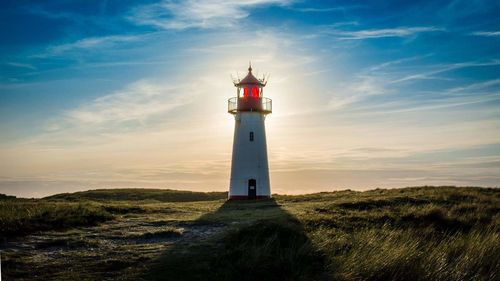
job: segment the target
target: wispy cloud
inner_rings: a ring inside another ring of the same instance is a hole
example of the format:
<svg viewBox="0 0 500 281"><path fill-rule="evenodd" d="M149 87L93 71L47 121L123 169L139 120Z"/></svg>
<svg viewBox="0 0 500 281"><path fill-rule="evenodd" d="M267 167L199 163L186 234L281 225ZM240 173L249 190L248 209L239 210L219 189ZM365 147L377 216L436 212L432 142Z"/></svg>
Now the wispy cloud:
<svg viewBox="0 0 500 281"><path fill-rule="evenodd" d="M379 38L398 37L406 37L416 35L420 33L444 31L444 29L432 26L424 26L422 27L400 27L394 28L374 29L351 31L345 31L337 30L328 32L339 37L339 39L346 40L358 40Z"/></svg>
<svg viewBox="0 0 500 281"><path fill-rule="evenodd" d="M480 91L485 89L487 90L493 87L498 86L500 85L500 79L492 79L494 80L489 80L476 83L469 84L465 86L457 87L449 90L449 93L456 93L467 92L467 93Z"/></svg>
<svg viewBox="0 0 500 281"><path fill-rule="evenodd" d="M187 1L163 1L156 3L142 6L135 9L128 18L137 25L149 25L161 29L176 29L199 28L212 28L233 26L237 20L245 18L249 16L249 9L252 8L265 5L284 5L289 4L292 0L246 0L240 1L236 0L228 1L202 0L204 1L185 0Z"/></svg>
<svg viewBox="0 0 500 281"><path fill-rule="evenodd" d="M38 54L33 57L46 57L59 55L67 52L74 51L79 51L98 48L107 47L112 47L118 44L129 42L137 41L145 35L111 35L113 36L93 37L85 38L69 43L60 44L51 46L47 48L46 53Z"/></svg>
<svg viewBox="0 0 500 281"><path fill-rule="evenodd" d="M119 123L129 121L134 121L143 122L153 116L167 112L175 108L186 104L190 102L195 89L186 89L190 87L171 87L142 80L134 83L123 90L107 95L98 98L89 103L68 111L64 114L69 122L73 123L84 124L97 125L105 123Z"/></svg>
<svg viewBox="0 0 500 281"><path fill-rule="evenodd" d="M331 110L336 110L341 109L351 104L358 102L367 98L367 97L387 93L390 91L385 88L383 80L379 77L374 76L370 75L360 75L358 78L350 82L340 86L332 95L327 107Z"/></svg>
<svg viewBox="0 0 500 281"><path fill-rule="evenodd" d="M342 12L350 10L365 8L367 6L363 5L348 5L350 6L345 6L325 7L287 7L290 9L294 11L310 13L318 12L322 13L324 12L328 12L341 11Z"/></svg>
<svg viewBox="0 0 500 281"><path fill-rule="evenodd" d="M409 75L399 78L390 81L390 83L397 83L406 82L414 80L433 79L443 79L443 78L435 76L435 74L443 73L448 71L466 68L470 67L493 66L500 65L500 60L492 60L485 62L479 62L475 61L445 64L435 66L431 66L433 70L417 73Z"/></svg>
<svg viewBox="0 0 500 281"><path fill-rule="evenodd" d="M415 56L404 58L388 61L385 62L371 67L369 69L370 72L375 71L377 71L391 66L398 65L412 61L419 60L433 55L431 54L425 54L427 55Z"/></svg>
<svg viewBox="0 0 500 281"><path fill-rule="evenodd" d="M34 70L36 70L36 67L30 64L22 63L13 62L9 62L5 64L16 67L29 69Z"/></svg>
<svg viewBox="0 0 500 281"><path fill-rule="evenodd" d="M394 87L388 87L390 81L396 79L393 78L393 74L383 73L380 70L387 68L391 66L403 64L430 56L431 54L416 56L398 59L389 61L372 66L358 73L356 77L350 81L341 84L339 88L334 91L328 105L328 110L336 110L344 108L350 105L364 100L373 96L392 93L395 89Z"/></svg>
<svg viewBox="0 0 500 281"><path fill-rule="evenodd" d="M438 65L432 66L433 70L407 75L402 77L399 70L387 72L381 72L380 70L390 66L402 64L429 56L430 55L424 55L390 61L370 67L360 72L353 80L340 84L338 88L330 92L331 98L328 104L328 110L333 111L343 109L378 95L396 94L401 91L400 83L418 80L441 79L448 80L435 75L437 74L459 69L471 67L493 66L500 65L499 61L495 60L484 62L479 62L473 61ZM470 83L463 86L457 86L430 93L434 99L419 100L420 104L414 104L414 100L407 100L398 95L378 105L384 107L389 106L379 113L432 110L495 101L499 99L497 87L500 83L500 79L493 79L474 83ZM368 111L374 114L378 111L374 108L368 109L364 107L363 111ZM400 100L397 103L394 99Z"/></svg>
<svg viewBox="0 0 500 281"><path fill-rule="evenodd" d="M369 109L365 108L366 111L370 110L370 115L381 114L407 113L410 112L432 112L432 111L468 106L476 104L485 104L500 101L500 93L496 93L489 96L485 96L479 97L469 96L457 98L442 98L438 100L434 100L423 102L413 103L406 101L395 102L393 101L388 104L382 104L378 107L378 111L373 108ZM448 95L450 91L443 91L442 96Z"/></svg>
<svg viewBox="0 0 500 281"><path fill-rule="evenodd" d="M500 31L479 31L471 33L471 35L479 36L490 37L496 37L500 36Z"/></svg>

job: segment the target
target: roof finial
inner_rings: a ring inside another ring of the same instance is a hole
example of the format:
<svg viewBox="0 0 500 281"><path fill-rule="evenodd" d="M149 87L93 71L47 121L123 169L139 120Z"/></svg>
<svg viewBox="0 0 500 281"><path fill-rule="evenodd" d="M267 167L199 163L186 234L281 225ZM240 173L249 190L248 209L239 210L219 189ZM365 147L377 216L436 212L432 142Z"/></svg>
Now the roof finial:
<svg viewBox="0 0 500 281"><path fill-rule="evenodd" d="M249 60L249 66L248 71L251 72L252 72L251 60L250 62Z"/></svg>

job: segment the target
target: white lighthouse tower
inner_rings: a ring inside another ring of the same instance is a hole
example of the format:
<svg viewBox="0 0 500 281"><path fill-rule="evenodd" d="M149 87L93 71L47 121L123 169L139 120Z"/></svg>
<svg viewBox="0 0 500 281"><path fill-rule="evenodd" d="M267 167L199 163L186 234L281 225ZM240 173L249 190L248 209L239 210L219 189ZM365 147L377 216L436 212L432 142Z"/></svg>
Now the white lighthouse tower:
<svg viewBox="0 0 500 281"><path fill-rule="evenodd" d="M272 112L272 103L271 99L263 97L263 89L267 82L265 79L257 79L252 73L252 68L250 64L247 76L241 80L234 81L234 84L237 89L237 96L228 100L228 112L234 115L235 119L235 124L230 184L228 196L230 200L258 199L271 198L265 127L265 119L266 115Z"/></svg>

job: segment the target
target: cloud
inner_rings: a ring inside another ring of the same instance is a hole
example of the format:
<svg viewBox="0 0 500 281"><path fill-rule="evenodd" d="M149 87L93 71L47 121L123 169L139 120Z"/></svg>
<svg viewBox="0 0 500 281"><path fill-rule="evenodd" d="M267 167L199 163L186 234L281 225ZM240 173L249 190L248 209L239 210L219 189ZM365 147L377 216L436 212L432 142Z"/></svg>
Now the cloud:
<svg viewBox="0 0 500 281"><path fill-rule="evenodd" d="M188 0L184 1L164 1L139 7L133 10L131 14L128 18L137 25L147 25L162 29L171 29L178 30L190 28L206 28L229 27L234 25L236 21L245 18L249 16L249 9L259 6L268 5L285 5L291 2L290 0L246 0L240 1L236 0L228 1L223 1L207 0L201 1Z"/></svg>
<svg viewBox="0 0 500 281"><path fill-rule="evenodd" d="M500 85L500 79L491 79L493 80L489 80L475 83L469 84L465 86L457 87L449 90L450 93L474 92L480 91L485 89L489 89L493 87L498 86Z"/></svg>
<svg viewBox="0 0 500 281"><path fill-rule="evenodd" d="M500 35L500 31L477 31L479 32L474 32L470 34L476 36L495 37L499 37Z"/></svg>
<svg viewBox="0 0 500 281"><path fill-rule="evenodd" d="M473 61L456 63L446 64L431 66L429 67L436 68L433 70L409 75L390 81L390 83L395 83L406 82L414 80L431 79L444 79L433 75L446 72L453 70L461 69L471 67L493 66L500 65L500 60L495 60L485 62L481 62Z"/></svg>
<svg viewBox="0 0 500 281"><path fill-rule="evenodd" d="M143 122L153 116L164 113L190 102L193 95L196 91L188 87L178 86L175 87L156 84L145 80L141 80L130 85L124 89L111 94L100 97L89 103L68 111L64 114L69 122L73 123L97 125L105 123L120 123L128 121L134 121Z"/></svg>
<svg viewBox="0 0 500 281"><path fill-rule="evenodd" d="M489 96L470 96L458 98L442 98L437 100L425 101L414 103L406 101L398 102L393 101L387 104L378 106L379 112L372 108L373 109L365 109L370 110L370 115L380 114L409 113L407 112L425 111L430 112L439 110L448 109L455 107L466 106L476 104L484 104L496 102L500 100L500 96L499 93L495 93ZM450 93L446 91L443 92L435 93L436 95L441 94L445 96ZM476 113L483 113L485 110L477 110ZM384 106L390 106L392 109L384 109Z"/></svg>
<svg viewBox="0 0 500 281"><path fill-rule="evenodd" d="M9 62L5 64L16 67L29 69L34 70L38 69L37 68L30 64L22 63L13 62Z"/></svg>
<svg viewBox="0 0 500 281"><path fill-rule="evenodd" d="M172 114L176 109L191 104L199 91L196 86L197 80L189 83L180 83L174 86L164 82L143 79L132 83L117 91L104 95L82 104L77 107L64 111L45 121L43 127L43 132L27 140L30 145L53 148L66 147L70 145L77 147L92 143L105 141L110 138L118 138L126 135L135 136L140 136L148 132L154 132L168 122L178 121L179 118Z"/></svg>
<svg viewBox="0 0 500 281"><path fill-rule="evenodd" d="M341 110L354 105L376 96L394 94L394 96L383 98L384 102L378 101L376 107L355 107L356 110L368 111L372 114L381 113L391 113L417 111L425 111L483 103L497 101L499 98L497 89L500 84L500 79L495 79L466 84L462 86L456 86L456 82L453 82L454 86L447 89L441 89L437 91L427 91L426 99L414 99L415 95L419 97L421 93L401 89L401 84L424 79L448 79L435 76L437 74L459 69L471 67L496 66L500 64L499 60L494 60L483 62L474 61L426 66L432 68L432 70L401 76L399 69L389 72L383 72L379 70L392 66L403 64L429 56L425 55L394 60L372 66L361 71L351 80L340 84L333 90L329 91L331 97L327 107L327 111ZM405 96L399 95L402 91L406 92Z"/></svg>
<svg viewBox="0 0 500 281"><path fill-rule="evenodd" d="M337 11L344 12L350 10L365 8L368 6L362 5L348 5L350 6L346 6L326 7L288 7L290 10L307 13L311 13L320 12L318 13L327 12L332 12Z"/></svg>
<svg viewBox="0 0 500 281"><path fill-rule="evenodd" d="M328 108L331 110L337 110L346 107L346 106L360 101L365 99L370 96L378 95L387 93L390 91L385 88L383 80L379 77L368 75L360 75L357 79L353 80L353 81L340 86L335 92L331 98L328 104Z"/></svg>
<svg viewBox="0 0 500 281"><path fill-rule="evenodd" d="M370 72L375 71L376 71L390 67L396 65L398 65L412 61L418 60L434 55L432 54L425 54L427 55L416 56L398 59L389 61L370 67L369 70Z"/></svg>
<svg viewBox="0 0 500 281"><path fill-rule="evenodd" d="M339 37L339 39L346 40L358 40L379 38L398 37L406 37L415 35L421 33L427 32L431 32L444 31L444 29L431 26L425 27L400 27L394 28L374 29L351 31L347 31L335 30L328 32Z"/></svg>
<svg viewBox="0 0 500 281"><path fill-rule="evenodd" d="M81 51L87 49L92 49L106 47L110 47L115 46L122 43L129 42L137 41L143 37L139 35L111 35L113 36L94 37L84 38L73 42L50 46L45 53L36 55L33 57L46 57L59 55L68 52L76 50L77 51Z"/></svg>

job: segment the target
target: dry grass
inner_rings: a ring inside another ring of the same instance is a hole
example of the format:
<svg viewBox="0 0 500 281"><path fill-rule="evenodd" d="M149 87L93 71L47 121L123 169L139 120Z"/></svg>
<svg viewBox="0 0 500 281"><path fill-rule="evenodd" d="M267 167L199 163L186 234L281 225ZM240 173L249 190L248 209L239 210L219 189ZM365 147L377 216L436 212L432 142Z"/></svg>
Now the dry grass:
<svg viewBox="0 0 500 281"><path fill-rule="evenodd" d="M161 202L147 199L143 194L136 196L129 192L119 198L141 197L141 201L125 200L99 200L71 202L63 200L0 200L0 221L3 233L26 233L48 229L75 228L73 232L62 232L53 240L38 244L36 250L5 252L5 263L2 267L5 280L64 280L75 278L86 280L113 280L118 276L124 280L376 280L500 280L500 189L441 187L419 187L388 190L380 189L363 192L344 191L295 196L275 196L275 200L251 202L235 202L227 203L223 200L188 202ZM175 225L208 231L202 240ZM57 247L59 254L48 260L46 255L36 255L47 247ZM93 234L89 236L78 226L95 224L101 222L101 226L92 228ZM224 231L211 234L210 230L222 226ZM68 261L78 261L78 267Z"/></svg>

